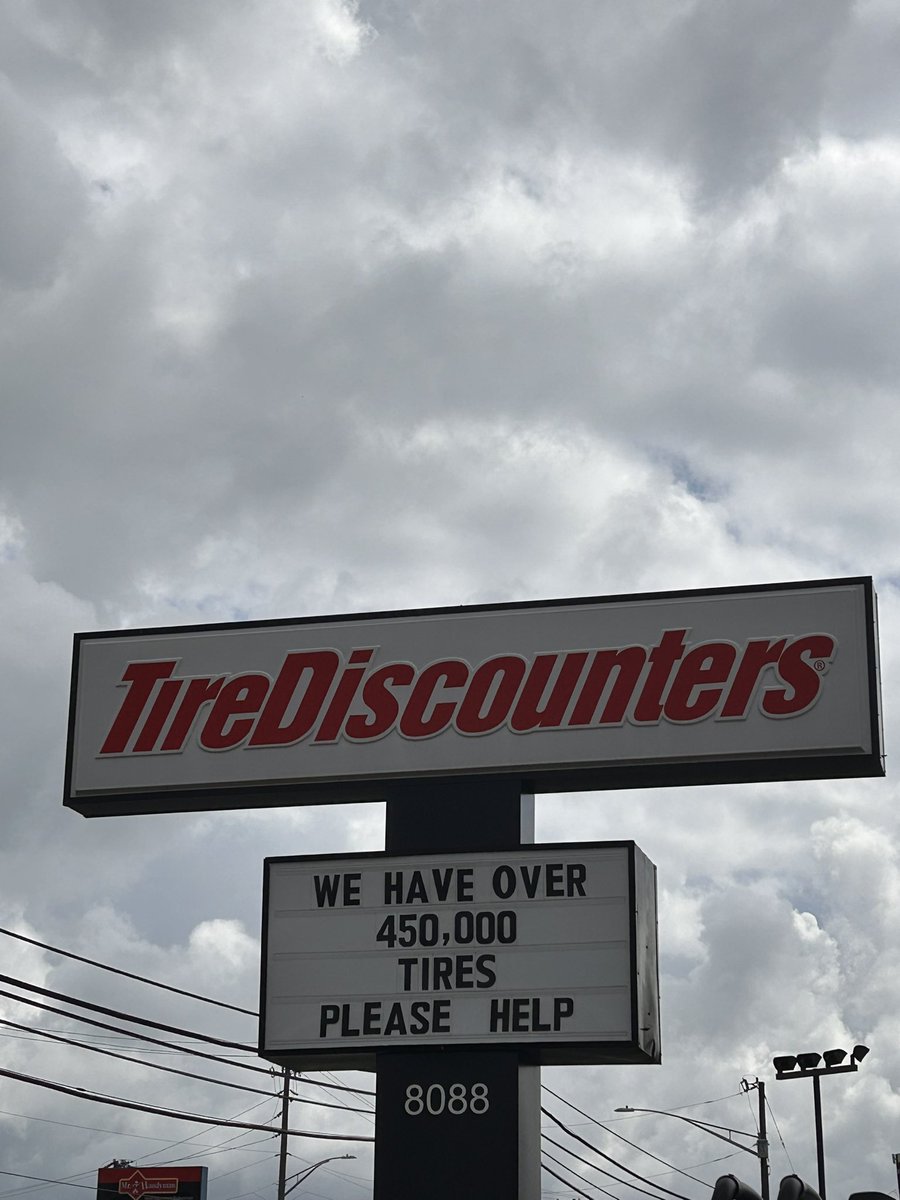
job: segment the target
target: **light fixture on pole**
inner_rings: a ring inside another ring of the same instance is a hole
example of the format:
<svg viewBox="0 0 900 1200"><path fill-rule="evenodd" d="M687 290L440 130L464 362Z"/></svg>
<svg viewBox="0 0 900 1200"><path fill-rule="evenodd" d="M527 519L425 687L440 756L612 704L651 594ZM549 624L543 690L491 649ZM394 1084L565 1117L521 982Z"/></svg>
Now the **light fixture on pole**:
<svg viewBox="0 0 900 1200"><path fill-rule="evenodd" d="M291 1176L295 1181L285 1188L284 1195L286 1196L302 1183L319 1167L329 1162L357 1158L352 1153L339 1156L334 1156L315 1162L296 1174L298 1177Z"/></svg>
<svg viewBox="0 0 900 1200"><path fill-rule="evenodd" d="M663 1110L622 1106L615 1109L618 1113L648 1113L673 1117L724 1141L737 1148L751 1154L760 1160L761 1192L762 1200L769 1200L768 1167L768 1144L763 1129L759 1135L687 1117L679 1113ZM753 1140L753 1145L747 1145L735 1140L735 1135ZM760 1080L752 1086L757 1086L761 1089L761 1103L765 1103L764 1085Z"/></svg>
<svg viewBox="0 0 900 1200"><path fill-rule="evenodd" d="M772 1061L776 1071L776 1079L811 1078L813 1083L814 1108L818 1175L818 1191L820 1200L826 1200L824 1150L820 1082L821 1076L858 1071L858 1064L868 1055L869 1049L865 1045L857 1044L850 1053L849 1062L843 1062L847 1057L847 1051L839 1048L828 1050L823 1053L807 1052L792 1055L776 1056Z"/></svg>

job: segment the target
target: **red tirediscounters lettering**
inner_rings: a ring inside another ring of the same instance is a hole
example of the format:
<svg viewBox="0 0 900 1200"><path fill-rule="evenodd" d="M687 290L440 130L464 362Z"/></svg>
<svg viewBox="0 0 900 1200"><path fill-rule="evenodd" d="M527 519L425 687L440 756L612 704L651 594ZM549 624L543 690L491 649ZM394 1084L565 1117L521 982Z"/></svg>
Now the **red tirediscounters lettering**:
<svg viewBox="0 0 900 1200"><path fill-rule="evenodd" d="M681 725L706 720L744 720L754 705L767 718L795 717L812 708L821 693L823 675L837 652L836 638L826 633L755 638L741 645L727 641L687 642L688 629L664 630L657 644L539 653L530 658L511 653L496 655L475 666L460 658L440 659L421 668L404 661L376 664L378 647L356 648L346 658L333 647L288 652L275 678L263 672L177 677L178 659L130 662L120 680L127 690L100 750L101 755L162 753L183 751L193 730L202 749L224 752L239 747L284 747L309 739L312 745L373 741L396 731L403 739L422 740L452 730L466 736L488 735L504 727L520 735L543 731L667 723Z"/></svg>

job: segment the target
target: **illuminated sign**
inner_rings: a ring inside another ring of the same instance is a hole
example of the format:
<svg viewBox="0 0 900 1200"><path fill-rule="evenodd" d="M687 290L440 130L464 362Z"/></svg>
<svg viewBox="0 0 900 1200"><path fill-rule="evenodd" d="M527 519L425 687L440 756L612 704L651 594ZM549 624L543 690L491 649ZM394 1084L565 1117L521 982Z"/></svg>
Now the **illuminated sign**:
<svg viewBox="0 0 900 1200"><path fill-rule="evenodd" d="M882 774L874 598L868 578L826 582L285 621L86 634L76 637L65 803L88 815L383 798L395 780L466 775L513 775L530 791Z"/></svg>

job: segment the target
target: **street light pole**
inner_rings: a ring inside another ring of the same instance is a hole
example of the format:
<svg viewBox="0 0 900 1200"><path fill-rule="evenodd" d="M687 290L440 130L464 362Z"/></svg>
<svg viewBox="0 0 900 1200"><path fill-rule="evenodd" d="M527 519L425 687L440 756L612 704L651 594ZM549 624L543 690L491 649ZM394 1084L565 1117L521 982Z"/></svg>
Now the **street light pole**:
<svg viewBox="0 0 900 1200"><path fill-rule="evenodd" d="M668 1116L685 1122L737 1148L753 1155L760 1161L761 1186L761 1200L769 1200L768 1161L768 1145L765 1133L765 1125L762 1123L760 1134L756 1135L747 1132L696 1120L671 1111L622 1106L615 1109L616 1112L632 1113L651 1113ZM735 1134L739 1136L754 1139L755 1146L744 1145L733 1138ZM764 1089L760 1100L764 1107ZM755 1086L764 1087L760 1082Z"/></svg>
<svg viewBox="0 0 900 1200"><path fill-rule="evenodd" d="M823 1128L821 1098L820 1081L819 1075L813 1075L814 1114L817 1154L817 1166L818 1188L820 1200L825 1200L825 1169Z"/></svg>
<svg viewBox="0 0 900 1200"><path fill-rule="evenodd" d="M347 1154L339 1156L334 1156L321 1160L310 1165L302 1171L298 1173L298 1178L290 1186L286 1188L284 1195L287 1195L303 1182L319 1167L329 1162L334 1161L350 1159L355 1159L356 1155Z"/></svg>
<svg viewBox="0 0 900 1200"><path fill-rule="evenodd" d="M857 1071L859 1064L869 1052L868 1047L859 1044L853 1047L848 1064L843 1062L848 1053L842 1049L833 1049L823 1053L813 1052L779 1056L773 1059L777 1080L797 1078L811 1078L813 1083L814 1110L818 1179L818 1191L820 1200L826 1200L824 1144L820 1084L821 1076ZM823 1059L825 1066L818 1065Z"/></svg>

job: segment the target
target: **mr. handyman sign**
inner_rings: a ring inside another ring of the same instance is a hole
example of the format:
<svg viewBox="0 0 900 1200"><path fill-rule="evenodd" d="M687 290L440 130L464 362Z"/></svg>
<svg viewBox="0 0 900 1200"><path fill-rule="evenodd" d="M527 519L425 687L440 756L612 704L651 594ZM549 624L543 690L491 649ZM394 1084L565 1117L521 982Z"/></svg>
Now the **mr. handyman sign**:
<svg viewBox="0 0 900 1200"><path fill-rule="evenodd" d="M281 621L82 634L76 637L65 802L87 815L381 798L395 780L461 775L516 775L526 790L547 791L702 782L881 774L875 610L870 578L810 583Z"/></svg>

